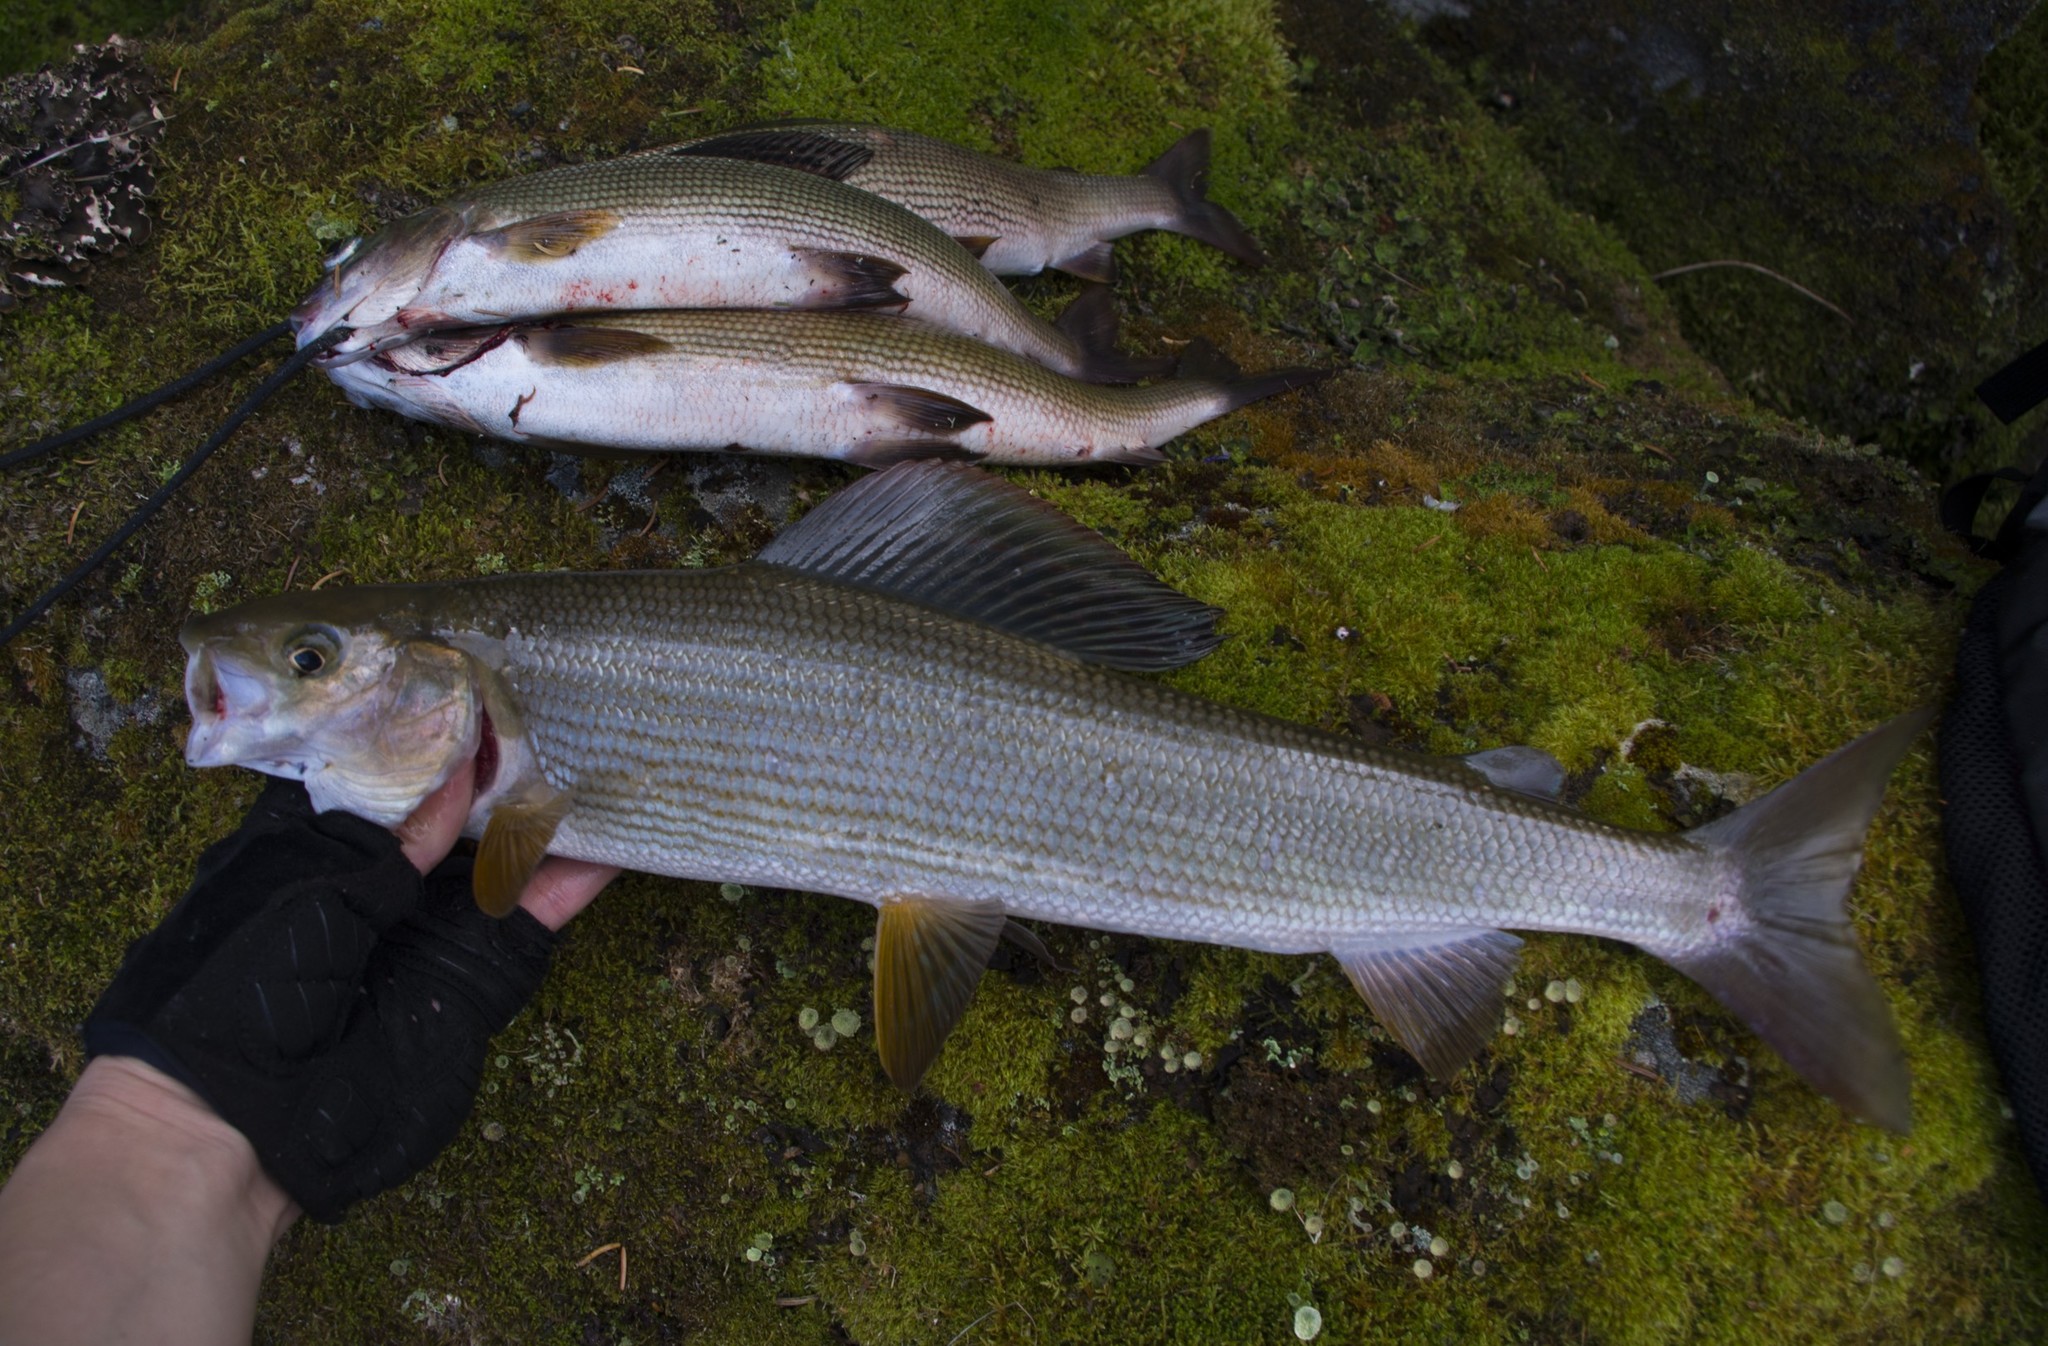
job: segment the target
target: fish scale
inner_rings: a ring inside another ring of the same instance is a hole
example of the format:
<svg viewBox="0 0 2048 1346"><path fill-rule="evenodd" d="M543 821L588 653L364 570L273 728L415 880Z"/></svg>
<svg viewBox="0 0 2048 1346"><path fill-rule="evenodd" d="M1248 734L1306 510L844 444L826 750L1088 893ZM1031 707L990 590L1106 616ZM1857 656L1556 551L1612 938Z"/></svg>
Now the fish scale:
<svg viewBox="0 0 2048 1346"><path fill-rule="evenodd" d="M505 632L506 670L546 776L576 799L553 849L652 872L830 892L873 902L911 893L1000 901L1009 912L1056 921L1287 952L1328 949L1371 929L1513 926L1600 934L1666 949L1683 940L1688 898L1706 882L1711 856L1679 838L1610 828L1553 805L1491 789L1460 764L1392 756L1084 664L1032 643L931 611L906 624L898 600L767 566L606 578L524 577L447 589L449 627Z"/></svg>

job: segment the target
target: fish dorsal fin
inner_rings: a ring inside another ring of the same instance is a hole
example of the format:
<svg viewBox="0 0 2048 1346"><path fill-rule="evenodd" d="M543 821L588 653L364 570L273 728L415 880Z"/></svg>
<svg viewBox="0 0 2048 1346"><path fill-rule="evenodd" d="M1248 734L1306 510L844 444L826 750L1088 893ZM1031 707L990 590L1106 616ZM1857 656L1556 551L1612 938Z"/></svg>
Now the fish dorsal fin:
<svg viewBox="0 0 2048 1346"><path fill-rule="evenodd" d="M1467 928L1393 934L1353 943L1331 951L1379 1020L1434 1078L1448 1078L1485 1045L1502 1020L1504 985L1512 971L1522 940L1500 930Z"/></svg>
<svg viewBox="0 0 2048 1346"><path fill-rule="evenodd" d="M818 130L791 128L758 128L721 135L662 151L668 155L742 160L791 168L842 182L871 159L874 151L865 145Z"/></svg>
<svg viewBox="0 0 2048 1346"><path fill-rule="evenodd" d="M1523 745L1512 745L1466 755L1461 759L1496 788L1556 802L1561 799L1567 772L1554 756L1539 749Z"/></svg>
<svg viewBox="0 0 2048 1346"><path fill-rule="evenodd" d="M508 916L517 904L529 878L540 863L571 803L571 794L544 786L525 790L498 803L492 811L479 845L472 876L473 893L481 910L494 917Z"/></svg>
<svg viewBox="0 0 2048 1346"><path fill-rule="evenodd" d="M914 1090L968 1005L1008 919L999 903L908 896L882 902L878 919L875 959L874 1006L877 1044L883 1066L893 1083L906 1092Z"/></svg>
<svg viewBox="0 0 2048 1346"><path fill-rule="evenodd" d="M876 473L837 493L771 542L758 559L892 594L1059 648L1086 662L1132 670L1162 670L1194 662L1221 643L1213 628L1220 611L1168 588L1103 538L1015 485L967 465L913 461Z"/></svg>

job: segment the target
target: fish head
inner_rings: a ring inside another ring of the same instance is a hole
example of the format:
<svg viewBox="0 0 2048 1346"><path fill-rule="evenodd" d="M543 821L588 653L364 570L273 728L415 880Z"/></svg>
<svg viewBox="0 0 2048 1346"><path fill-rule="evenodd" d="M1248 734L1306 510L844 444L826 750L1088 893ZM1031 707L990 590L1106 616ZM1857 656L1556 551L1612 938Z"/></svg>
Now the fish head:
<svg viewBox="0 0 2048 1346"><path fill-rule="evenodd" d="M338 325L350 329L349 335L322 358L324 364L337 365L352 362L407 339L410 330L403 315L424 288L444 250L467 230L463 211L439 205L399 219L368 239L353 239L325 262L326 277L290 316L301 348Z"/></svg>
<svg viewBox="0 0 2048 1346"><path fill-rule="evenodd" d="M341 809L388 826L398 823L478 752L486 719L473 656L433 636L415 616L409 589L357 588L326 593L283 594L188 619L179 635L188 657L184 689L193 721L184 756L193 767L236 765L304 782L316 810Z"/></svg>

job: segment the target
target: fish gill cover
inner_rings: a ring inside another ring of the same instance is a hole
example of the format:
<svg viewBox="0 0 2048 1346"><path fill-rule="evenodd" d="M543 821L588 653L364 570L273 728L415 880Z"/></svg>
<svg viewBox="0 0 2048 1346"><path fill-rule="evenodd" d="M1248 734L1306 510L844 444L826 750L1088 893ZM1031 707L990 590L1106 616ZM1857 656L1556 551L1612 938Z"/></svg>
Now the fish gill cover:
<svg viewBox="0 0 2048 1346"><path fill-rule="evenodd" d="M1987 573L1937 533L1928 484L1894 457L1759 406L1735 354L1701 359L1645 260L1605 219L1573 210L1455 53L1380 7L1175 0L1129 5L318 1L205 10L140 48L166 94L152 239L23 304L0 325L0 449L111 407L285 310L341 240L479 181L783 115L868 117L1044 164L1133 173L1194 126L1216 128L1211 187L1274 255L1258 274L1189 241L1154 234L1117 245L1132 349L1207 337L1247 367L1342 362L1326 388L1192 434L1162 469L1018 478L1226 616L1224 648L1171 680L1201 694L1374 740L1446 753L1528 742L1558 755L1587 811L1635 827L1694 825L1815 760L1859 730L1939 694L1966 596ZM1048 929L1062 973L1001 957L918 1098L906 1105L873 1066L864 908L831 899L627 878L573 928L555 977L495 1047L472 1121L438 1164L335 1228L296 1228L274 1261L257 1328L262 1340L1147 1341L1327 1340L2027 1340L2041 1335L2048 1223L2018 1161L1985 1053L1967 948L1939 874L1928 753L1911 756L1872 837L1853 915L1907 1041L1917 1125L1903 1140L1848 1121L1680 976L1627 949L1569 937L1532 937L1507 1004L1512 1029L1453 1081L1430 1083L1375 1025L1333 962ZM257 788L255 778L183 767L178 717L106 713L177 697L181 616L280 588L564 567L707 564L750 556L779 523L847 478L833 467L583 461L500 447L350 409L309 381L267 407L174 510L52 621L7 649L0 715L0 1099L8 1163L52 1113L80 1062L73 1024ZM235 399L220 386L10 482L0 507L9 598L24 598L123 515ZM1073 292L1052 277L1022 288L1049 315Z"/></svg>

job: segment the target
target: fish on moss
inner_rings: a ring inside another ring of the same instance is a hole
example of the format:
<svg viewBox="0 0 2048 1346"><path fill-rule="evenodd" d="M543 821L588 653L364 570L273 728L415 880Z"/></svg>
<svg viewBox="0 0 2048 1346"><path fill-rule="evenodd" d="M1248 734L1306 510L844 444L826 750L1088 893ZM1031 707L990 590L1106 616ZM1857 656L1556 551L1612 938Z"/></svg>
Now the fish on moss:
<svg viewBox="0 0 2048 1346"><path fill-rule="evenodd" d="M1288 953L1330 951L1388 1029L1434 1074L1455 1072L1497 1028L1521 928L1601 935L1633 943L1697 979L1841 1107L1896 1130L1911 1120L1903 1052L1881 991L1862 962L1843 906L1889 774L1928 718L1912 713L1870 731L1774 792L1717 821L1675 836L1607 826L1549 800L1562 773L1532 749L1448 759L1402 754L1215 704L1129 674L1190 663L1215 647L1214 610L1167 589L1101 539L1017 488L960 465L911 463L862 479L783 532L755 561L711 570L541 575L275 595L185 623L193 766L238 765L305 780L316 804L394 823L457 769L475 770L478 901L504 911L547 851L674 876L839 894L880 908L873 994L878 1047L892 1080L914 1089L967 1004L996 943L1019 917Z"/></svg>
<svg viewBox="0 0 2048 1346"><path fill-rule="evenodd" d="M995 347L892 315L851 312L696 310L588 315L572 319L438 332L328 372L354 403L504 439L572 449L651 451L728 449L835 458L872 467L913 458L961 458L1008 464L1147 463L1161 460L1160 446L1188 429L1250 403L1322 379L1327 371L1290 368L1254 377L1190 376L1142 387L1104 387L1075 380Z"/></svg>
<svg viewBox="0 0 2048 1346"><path fill-rule="evenodd" d="M1106 295L1057 326L1037 317L943 231L891 201L819 176L761 164L656 152L548 170L495 183L399 220L366 242L351 243L328 262L329 276L292 315L301 347L338 325L350 332L321 362L335 368L441 328L579 312L690 308L889 309L994 345L1080 379L1129 383L1162 371L1158 363L1121 356L1115 349L1116 323Z"/></svg>
<svg viewBox="0 0 2048 1346"><path fill-rule="evenodd" d="M1144 230L1166 230L1198 239L1252 266L1264 266L1266 255L1233 214L1206 196L1212 134L1206 127L1189 132L1138 175L1101 175L1065 169L1036 169L912 132L848 122L787 121L737 129L660 151L670 155L723 157L788 167L846 183L901 204L953 236L998 275L1032 275L1052 267L1089 280L1114 281L1113 240Z"/></svg>

